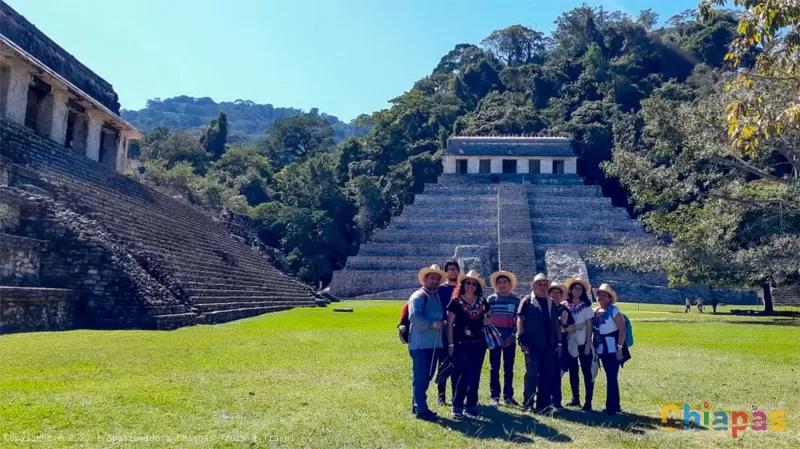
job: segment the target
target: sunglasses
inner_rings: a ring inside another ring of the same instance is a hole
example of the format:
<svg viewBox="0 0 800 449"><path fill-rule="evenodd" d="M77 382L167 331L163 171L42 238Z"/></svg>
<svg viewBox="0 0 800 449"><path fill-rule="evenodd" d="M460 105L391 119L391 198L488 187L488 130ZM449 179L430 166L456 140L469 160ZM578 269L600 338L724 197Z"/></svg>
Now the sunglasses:
<svg viewBox="0 0 800 449"><path fill-rule="evenodd" d="M478 282L472 281L465 281L465 283L463 284L467 285L478 286Z"/></svg>

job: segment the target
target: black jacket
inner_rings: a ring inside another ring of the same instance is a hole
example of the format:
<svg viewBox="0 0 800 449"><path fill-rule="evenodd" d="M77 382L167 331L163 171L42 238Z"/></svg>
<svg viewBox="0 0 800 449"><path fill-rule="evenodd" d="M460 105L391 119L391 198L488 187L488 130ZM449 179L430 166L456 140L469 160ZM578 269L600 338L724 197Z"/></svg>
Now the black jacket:
<svg viewBox="0 0 800 449"><path fill-rule="evenodd" d="M518 316L524 319L524 325L523 332L519 337L519 344L535 350L556 349L558 342L559 323L558 320L558 309L548 297L547 302L547 310L543 311L537 300L530 295L526 295L521 301L518 311ZM550 325L549 333L548 335L543 324L543 313L549 315Z"/></svg>

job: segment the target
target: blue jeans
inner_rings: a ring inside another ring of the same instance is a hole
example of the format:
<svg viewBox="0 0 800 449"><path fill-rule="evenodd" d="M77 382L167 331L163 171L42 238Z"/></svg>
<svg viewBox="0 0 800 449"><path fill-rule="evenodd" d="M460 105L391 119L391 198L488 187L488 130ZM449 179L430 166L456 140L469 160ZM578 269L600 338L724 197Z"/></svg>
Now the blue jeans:
<svg viewBox="0 0 800 449"><path fill-rule="evenodd" d="M429 410L427 403L427 390L432 377L432 363L436 349L431 348L427 349L417 349L409 351L412 361L412 372L413 376L412 385L412 411L416 414L427 413Z"/></svg>

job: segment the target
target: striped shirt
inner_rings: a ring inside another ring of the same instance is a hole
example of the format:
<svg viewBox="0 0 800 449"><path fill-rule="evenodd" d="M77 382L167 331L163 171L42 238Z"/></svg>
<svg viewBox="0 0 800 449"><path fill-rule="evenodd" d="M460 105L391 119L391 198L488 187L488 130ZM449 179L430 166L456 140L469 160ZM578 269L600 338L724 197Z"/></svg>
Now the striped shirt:
<svg viewBox="0 0 800 449"><path fill-rule="evenodd" d="M486 300L489 304L492 316L491 320L500 333L503 339L507 339L516 335L516 315L520 301L518 297L513 295L507 296L500 296L497 294L493 294Z"/></svg>

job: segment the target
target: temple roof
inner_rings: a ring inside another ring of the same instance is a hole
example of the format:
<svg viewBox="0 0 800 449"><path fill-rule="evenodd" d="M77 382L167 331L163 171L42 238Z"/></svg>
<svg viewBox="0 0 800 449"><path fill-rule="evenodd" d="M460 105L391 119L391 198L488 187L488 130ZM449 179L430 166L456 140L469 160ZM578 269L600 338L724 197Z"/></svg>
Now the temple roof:
<svg viewBox="0 0 800 449"><path fill-rule="evenodd" d="M493 136L489 137L477 136L469 136L467 137L454 137L449 140L446 154L468 156L532 156L555 157L576 157L571 145L571 139L559 137L533 137Z"/></svg>

